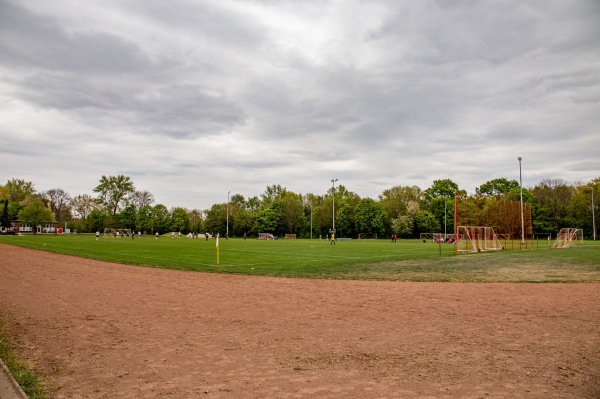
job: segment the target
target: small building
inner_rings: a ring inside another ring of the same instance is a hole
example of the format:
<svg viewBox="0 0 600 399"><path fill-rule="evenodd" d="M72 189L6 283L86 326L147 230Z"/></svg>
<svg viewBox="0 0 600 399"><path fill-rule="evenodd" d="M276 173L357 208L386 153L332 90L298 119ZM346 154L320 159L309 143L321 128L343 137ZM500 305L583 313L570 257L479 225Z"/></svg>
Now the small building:
<svg viewBox="0 0 600 399"><path fill-rule="evenodd" d="M50 234L55 234L58 232L59 228L58 229L59 223L57 222L44 222L39 225L35 226L35 231L34 228L29 222L21 220L12 220L11 223L11 228L14 233L19 234L31 234L35 233Z"/></svg>

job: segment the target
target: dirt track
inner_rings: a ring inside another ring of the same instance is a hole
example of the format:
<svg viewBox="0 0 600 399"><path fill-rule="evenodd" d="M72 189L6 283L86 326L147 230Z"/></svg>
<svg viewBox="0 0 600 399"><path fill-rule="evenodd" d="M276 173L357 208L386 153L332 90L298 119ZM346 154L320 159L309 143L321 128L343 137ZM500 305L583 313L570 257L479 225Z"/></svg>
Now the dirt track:
<svg viewBox="0 0 600 399"><path fill-rule="evenodd" d="M16 336L24 357L32 361L48 379L52 398L423 398L600 398L600 284L474 284L337 281L248 277L162 270L99 262L0 245L0 317Z"/></svg>

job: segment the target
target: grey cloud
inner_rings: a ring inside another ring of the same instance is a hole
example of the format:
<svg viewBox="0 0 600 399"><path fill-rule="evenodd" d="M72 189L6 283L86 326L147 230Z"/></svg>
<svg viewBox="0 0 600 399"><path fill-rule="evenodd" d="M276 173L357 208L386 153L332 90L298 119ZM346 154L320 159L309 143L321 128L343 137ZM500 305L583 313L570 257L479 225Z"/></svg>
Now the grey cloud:
<svg viewBox="0 0 600 399"><path fill-rule="evenodd" d="M46 73L42 72L24 79L20 86L20 96L30 102L46 108L55 108L73 112L74 118L83 119L98 117L94 112L102 114L105 121L121 124L129 124L133 130L139 130L151 134L164 134L177 138L220 133L244 122L244 111L237 105L225 97L207 94L206 89L198 85L164 84L147 83L138 79L109 80L56 73Z"/></svg>
<svg viewBox="0 0 600 399"><path fill-rule="evenodd" d="M68 151L92 187L101 174L128 173L161 201L167 198L176 206L208 207L234 186L246 195L259 195L267 184L282 184L294 191L324 192L333 173L346 187L362 196L376 197L384 189L397 184L414 184L426 189L434 179L450 178L470 190L495 176L514 178L518 172L517 155L526 159L525 181L555 175L592 177L598 174L597 147L600 75L597 71L600 6L592 0L550 1L541 5L531 2L430 1L405 3L390 0L335 2L256 1L243 3L182 0L172 4L158 1L103 3L68 10L52 9L42 3L0 0L0 97L6 105L0 113L11 125L0 133L13 148L30 147L19 156L25 160L37 158L28 151L42 151L19 137L36 132L45 135L45 152ZM61 176L71 176L58 162L45 168L49 188L62 185ZM80 10L96 9L108 21ZM184 187L192 179L199 187Z"/></svg>
<svg viewBox="0 0 600 399"><path fill-rule="evenodd" d="M250 15L244 14L234 8L227 9L218 2L210 1L178 1L174 3L153 0L144 2L142 8L138 2L129 2L125 5L130 12L138 15L142 15L154 24L160 25L170 30L180 31L188 35L191 40L198 40L200 45L204 42L216 42L225 49L229 50L233 48L246 50L250 47L257 47L265 40L264 33L260 28L261 22Z"/></svg>
<svg viewBox="0 0 600 399"><path fill-rule="evenodd" d="M389 42L388 46L393 47L402 44L397 53L402 59L437 66L450 66L454 63L462 63L467 61L484 60L492 64L502 63L536 49L539 41L546 32L536 30L546 15L546 10L534 8L530 3L499 2L487 3L464 1L450 2L426 1L414 6L405 6L390 2L390 13L386 20L381 23L379 27L368 32L365 37L366 42L382 40Z"/></svg>
<svg viewBox="0 0 600 399"><path fill-rule="evenodd" d="M56 71L84 72L88 74L126 74L137 73L162 66L144 54L138 46L124 38L114 34L103 32L68 32L57 19L39 14L9 3L4 3L0 15L0 50L5 64L23 67Z"/></svg>

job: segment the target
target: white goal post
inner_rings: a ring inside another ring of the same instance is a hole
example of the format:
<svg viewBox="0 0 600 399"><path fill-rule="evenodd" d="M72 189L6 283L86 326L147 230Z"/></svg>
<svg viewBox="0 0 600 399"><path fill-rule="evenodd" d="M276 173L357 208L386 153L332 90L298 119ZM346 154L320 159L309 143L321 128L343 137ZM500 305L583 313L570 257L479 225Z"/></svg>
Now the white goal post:
<svg viewBox="0 0 600 399"><path fill-rule="evenodd" d="M485 252L489 251L502 250L504 249L492 227L484 226L458 226L456 231L457 231L458 236L456 240L456 252Z"/></svg>
<svg viewBox="0 0 600 399"><path fill-rule="evenodd" d="M552 248L567 248L571 246L571 244L578 246L583 245L583 230L575 228L562 228L559 232Z"/></svg>

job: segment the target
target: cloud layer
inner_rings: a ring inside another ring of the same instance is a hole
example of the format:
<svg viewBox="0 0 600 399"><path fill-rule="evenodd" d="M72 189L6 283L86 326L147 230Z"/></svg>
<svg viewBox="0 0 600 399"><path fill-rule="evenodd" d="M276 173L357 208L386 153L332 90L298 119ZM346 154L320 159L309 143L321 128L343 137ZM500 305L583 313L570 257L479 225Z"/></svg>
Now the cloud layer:
<svg viewBox="0 0 600 399"><path fill-rule="evenodd" d="M280 184L298 193L326 193L332 178L363 197L374 197L394 185L430 186L433 180L450 178L469 191L493 178L518 179L518 155L523 157L523 185L533 185L548 177L584 182L600 175L600 6L594 0L505 2L439 1L408 2L386 1L181 1L166 3L159 1L53 2L0 0L0 178L30 179L40 191L59 186L74 195L92 192L102 175L126 174L165 205L202 209L226 200L227 191L248 196L259 195L267 185Z"/></svg>

